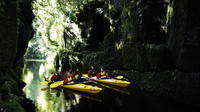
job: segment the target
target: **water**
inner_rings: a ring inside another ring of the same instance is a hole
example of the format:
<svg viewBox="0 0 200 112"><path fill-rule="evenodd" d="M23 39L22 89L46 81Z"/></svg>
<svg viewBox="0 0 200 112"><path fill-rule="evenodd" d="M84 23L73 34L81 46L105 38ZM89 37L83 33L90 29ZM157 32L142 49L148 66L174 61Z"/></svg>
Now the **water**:
<svg viewBox="0 0 200 112"><path fill-rule="evenodd" d="M37 112L133 112L146 112L150 111L155 112L179 112L177 111L186 112L199 112L200 108L190 105L182 104L174 101L173 99L161 97L157 97L145 92L141 91L136 85L132 85L126 89L122 88L118 88L105 85L99 85L105 88L102 93L96 94L92 94L80 92L64 89L51 89L46 86L42 86L39 82L43 79L44 75L39 74L40 69L44 62L37 61L37 62L32 61L26 63L27 67L26 69L30 72L25 73L24 79L27 83L27 85L24 89L27 98L30 98L35 104ZM93 83L90 84L96 85Z"/></svg>

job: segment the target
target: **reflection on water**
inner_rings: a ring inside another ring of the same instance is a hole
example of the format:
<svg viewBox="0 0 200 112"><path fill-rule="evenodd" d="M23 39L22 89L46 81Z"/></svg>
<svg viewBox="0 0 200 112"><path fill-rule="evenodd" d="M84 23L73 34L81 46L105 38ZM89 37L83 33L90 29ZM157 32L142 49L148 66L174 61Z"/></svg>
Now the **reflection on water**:
<svg viewBox="0 0 200 112"><path fill-rule="evenodd" d="M80 97L79 95L74 95L70 100L69 93L68 95L68 99L65 99L65 93L59 90L50 89L47 87L40 85L40 81L42 81L44 77L44 75L46 75L45 71L45 67L43 62L36 62L30 61L32 62L26 62L26 66L24 70L24 74L23 79L27 84L27 85L24 89L25 94L27 98L29 98L34 101L34 102L36 106L36 110L39 112L64 112L71 109L71 107L76 105L77 104L78 104Z"/></svg>
<svg viewBox="0 0 200 112"><path fill-rule="evenodd" d="M40 80L41 82L45 75L50 75L50 73L46 67L45 62L41 62L37 61L37 62L32 61L30 62L26 62L26 66L24 70L24 75L23 80L28 84L24 89L27 98L33 100L36 106L36 111L39 112L128 112L132 111L137 112L145 111L160 112L173 112L182 111L195 112L199 112L199 107L178 103L171 99L167 98L159 98L143 92L138 88L135 85L130 87L125 90L118 88L113 89L108 87L101 93L97 95L82 93L70 90L56 89L49 89L48 87L40 85Z"/></svg>

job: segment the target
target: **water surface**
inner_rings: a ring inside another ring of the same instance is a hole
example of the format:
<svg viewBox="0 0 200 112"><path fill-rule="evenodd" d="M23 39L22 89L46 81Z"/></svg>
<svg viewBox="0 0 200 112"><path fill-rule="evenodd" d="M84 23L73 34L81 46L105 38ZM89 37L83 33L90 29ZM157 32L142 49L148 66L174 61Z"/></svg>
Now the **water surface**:
<svg viewBox="0 0 200 112"><path fill-rule="evenodd" d="M101 87L105 88L102 93L96 94L92 94L80 92L64 89L51 89L46 86L40 84L39 82L43 80L45 73L40 74L41 68L45 71L43 64L45 63L42 61L26 61L26 74L24 74L24 81L28 84L24 89L27 98L30 98L35 104L37 112L180 112L199 112L199 108L195 106L179 103L170 98L160 97L154 96L149 93L140 90L136 85L132 85L127 88L118 88L106 85L98 85ZM52 74L48 74L49 76ZM90 83L94 85L94 83Z"/></svg>

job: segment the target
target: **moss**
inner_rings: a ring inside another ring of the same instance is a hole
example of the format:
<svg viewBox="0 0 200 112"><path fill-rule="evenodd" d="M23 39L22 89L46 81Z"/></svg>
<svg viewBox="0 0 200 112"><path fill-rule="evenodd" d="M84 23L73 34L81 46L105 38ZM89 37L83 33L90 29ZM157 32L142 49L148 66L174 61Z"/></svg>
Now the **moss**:
<svg viewBox="0 0 200 112"><path fill-rule="evenodd" d="M0 106L4 108L3 109L7 112L24 112L24 110L19 102L20 102L20 101L19 97L13 94L9 94L5 96L4 96L3 100L0 100Z"/></svg>
<svg viewBox="0 0 200 112"><path fill-rule="evenodd" d="M16 84L18 83L12 80L9 81L5 81L0 88L0 90L4 93L15 93L15 94L19 93L19 90L17 86L19 86Z"/></svg>

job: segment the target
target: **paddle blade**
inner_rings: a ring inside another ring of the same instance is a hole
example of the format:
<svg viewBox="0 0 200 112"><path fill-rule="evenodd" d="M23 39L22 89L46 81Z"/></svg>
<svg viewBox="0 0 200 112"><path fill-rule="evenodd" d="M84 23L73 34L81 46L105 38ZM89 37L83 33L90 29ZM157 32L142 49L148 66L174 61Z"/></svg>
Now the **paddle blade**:
<svg viewBox="0 0 200 112"><path fill-rule="evenodd" d="M80 78L88 78L88 74L82 74L82 77Z"/></svg>
<svg viewBox="0 0 200 112"><path fill-rule="evenodd" d="M50 83L47 81L43 81L39 83L42 85L48 85Z"/></svg>
<svg viewBox="0 0 200 112"><path fill-rule="evenodd" d="M50 88L56 88L64 83L62 82L64 81L59 81L52 83L50 86Z"/></svg>
<svg viewBox="0 0 200 112"><path fill-rule="evenodd" d="M123 79L124 77L120 75L115 77L117 79Z"/></svg>

